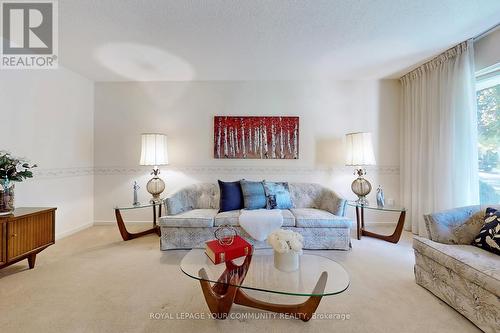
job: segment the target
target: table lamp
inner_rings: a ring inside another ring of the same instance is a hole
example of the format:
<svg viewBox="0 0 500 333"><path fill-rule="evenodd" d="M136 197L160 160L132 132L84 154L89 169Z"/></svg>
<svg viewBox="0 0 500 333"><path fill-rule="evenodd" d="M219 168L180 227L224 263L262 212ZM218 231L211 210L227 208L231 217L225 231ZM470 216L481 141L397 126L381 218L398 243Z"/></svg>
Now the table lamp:
<svg viewBox="0 0 500 333"><path fill-rule="evenodd" d="M353 166L356 168L354 174L359 176L352 182L351 187L352 190L358 197L357 203L364 205L368 205L368 201L366 197L370 192L372 188L371 183L362 176L366 175L366 170L362 167L376 164L371 137L371 133L365 132L359 132L357 133L352 133L346 134L346 143L347 149L346 162L346 166Z"/></svg>
<svg viewBox="0 0 500 333"><path fill-rule="evenodd" d="M140 160L140 165L147 166L154 166L151 175L155 176L147 182L147 190L152 196L151 202L160 202L160 194L165 190L165 184L163 180L157 176L160 174L159 165L168 165L167 140L167 135L155 133L144 133L146 134L141 134L142 144Z"/></svg>

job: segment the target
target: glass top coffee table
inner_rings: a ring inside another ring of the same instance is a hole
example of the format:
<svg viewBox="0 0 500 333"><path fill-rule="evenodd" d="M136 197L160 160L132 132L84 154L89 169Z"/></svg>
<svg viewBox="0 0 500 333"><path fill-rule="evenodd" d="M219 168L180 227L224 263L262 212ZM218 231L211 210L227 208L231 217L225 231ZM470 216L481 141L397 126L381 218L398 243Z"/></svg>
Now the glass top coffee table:
<svg viewBox="0 0 500 333"><path fill-rule="evenodd" d="M188 276L199 281L207 304L214 317L218 319L226 319L233 303L264 310L287 314L304 321L311 319L323 296L328 296L338 294L346 290L349 285L349 276L345 269L338 263L328 258L317 255L306 253L300 256L299 269L293 272L283 272L274 267L274 258L272 250L254 250L254 254L228 262L217 265L212 263L202 249L192 249L181 261L180 268ZM302 296L308 297L303 303L295 304L279 304L269 303L255 299L244 292L245 289L285 295Z"/></svg>

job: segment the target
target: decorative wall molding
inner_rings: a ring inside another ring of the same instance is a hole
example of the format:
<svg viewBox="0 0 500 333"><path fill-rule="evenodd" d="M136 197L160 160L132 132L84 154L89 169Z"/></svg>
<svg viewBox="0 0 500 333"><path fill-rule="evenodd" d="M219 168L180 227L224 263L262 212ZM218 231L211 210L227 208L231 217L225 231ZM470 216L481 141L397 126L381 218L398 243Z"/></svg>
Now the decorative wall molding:
<svg viewBox="0 0 500 333"><path fill-rule="evenodd" d="M48 169L38 168L34 169L34 177L39 178L56 178L73 177L92 176L94 173L94 167L71 167L69 168L55 168L51 169L47 168Z"/></svg>
<svg viewBox="0 0 500 333"><path fill-rule="evenodd" d="M152 167L147 167L145 166L143 167L140 166L134 167L112 166L107 166L109 167L95 167L94 170L94 175L128 175L143 174L151 171ZM166 168L162 167L162 171Z"/></svg>
<svg viewBox="0 0 500 333"><path fill-rule="evenodd" d="M304 167L282 166L248 166L243 165L221 166L205 166L201 165L179 166L170 165L161 169L168 171L180 172L188 174L206 174L210 175L215 174L267 174L302 175L323 173L324 174L352 174L355 168L346 166L329 168L321 167L316 168ZM111 166L107 167L96 167L93 174L100 175L129 175L142 174L149 171L152 167L130 167ZM384 165L367 167L367 171L383 175L399 175L399 166Z"/></svg>
<svg viewBox="0 0 500 333"><path fill-rule="evenodd" d="M306 167L280 166L252 166L244 165L220 166L188 165L184 166L178 165L171 165L161 168L166 172L170 171L198 175L240 174L257 175L261 174L274 175L306 175L329 174L352 174L355 168L346 166L336 167L320 167L316 168ZM69 168L37 169L33 172L36 178L54 178L77 177L97 175L101 176L110 175L137 175L149 173L151 167L145 166L130 167L124 166L104 166L102 167L77 167ZM380 175L399 175L400 170L399 166L385 165L371 166L366 168L369 173L374 173Z"/></svg>

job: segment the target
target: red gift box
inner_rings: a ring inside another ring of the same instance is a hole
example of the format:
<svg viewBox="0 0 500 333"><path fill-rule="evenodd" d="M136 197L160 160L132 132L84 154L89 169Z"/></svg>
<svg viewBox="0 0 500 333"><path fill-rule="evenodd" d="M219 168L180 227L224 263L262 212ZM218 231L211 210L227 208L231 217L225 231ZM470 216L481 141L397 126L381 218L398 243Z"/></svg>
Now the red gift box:
<svg viewBox="0 0 500 333"><path fill-rule="evenodd" d="M252 253L252 245L240 236L235 236L232 244L228 245L221 245L218 240L214 240L206 242L205 252L214 264L218 264L227 261L248 255Z"/></svg>

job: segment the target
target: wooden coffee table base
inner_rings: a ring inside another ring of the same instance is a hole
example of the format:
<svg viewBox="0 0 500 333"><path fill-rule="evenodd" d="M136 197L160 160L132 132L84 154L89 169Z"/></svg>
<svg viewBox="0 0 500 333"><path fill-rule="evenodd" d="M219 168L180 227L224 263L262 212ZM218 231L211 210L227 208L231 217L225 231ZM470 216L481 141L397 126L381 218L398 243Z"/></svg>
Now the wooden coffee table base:
<svg viewBox="0 0 500 333"><path fill-rule="evenodd" d="M211 287L206 271L202 268L199 272L200 282L203 293L208 306L215 319L225 319L227 318L233 304L237 304L268 311L286 314L306 322L311 319L323 296L310 296L305 302L297 304L277 304L260 301L247 295L238 285L241 285L246 275L251 259L251 255L246 257L244 262L240 267L231 262L226 262L226 269L217 282ZM323 272L311 294L323 294L328 277L327 272Z"/></svg>

